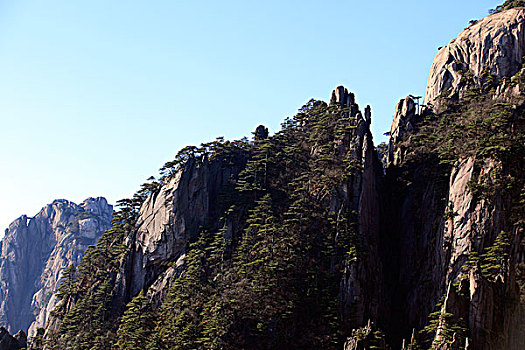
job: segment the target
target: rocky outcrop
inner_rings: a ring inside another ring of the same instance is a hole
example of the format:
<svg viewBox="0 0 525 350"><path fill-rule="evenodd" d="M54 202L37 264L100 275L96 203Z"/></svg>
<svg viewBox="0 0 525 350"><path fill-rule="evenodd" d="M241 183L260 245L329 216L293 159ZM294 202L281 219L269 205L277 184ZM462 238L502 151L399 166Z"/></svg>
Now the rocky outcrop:
<svg viewBox="0 0 525 350"><path fill-rule="evenodd" d="M335 213L344 208L349 208L356 213L358 235L364 239L363 244L366 248L362 258L345 267L345 271L341 283L341 299L346 307L346 312L350 314L354 325L361 326L370 318L377 319L378 314L382 311L383 288L381 280L382 266L379 257L378 247L380 220L378 214L380 210L380 198L382 167L375 151L370 127L371 121L371 107L366 105L364 117L355 101L354 94L340 85L332 92L331 104L338 104L343 108L348 109L347 116L355 120L355 128L349 139L339 140L339 154L349 154L352 160L358 169L340 191L345 194L343 201L334 197L330 206Z"/></svg>
<svg viewBox="0 0 525 350"><path fill-rule="evenodd" d="M1 243L0 268L0 323L11 332L22 330L31 334L39 327L43 327L50 313L57 301L54 292L59 284L62 271L71 264L78 265L87 247L95 243L105 230L110 227L113 209L103 197L87 199L79 205L66 200L57 200L45 207L34 217L22 216L10 224Z"/></svg>
<svg viewBox="0 0 525 350"><path fill-rule="evenodd" d="M12 350L25 349L27 345L27 337L23 331L18 332L15 336L11 336L7 330L3 327L0 327L0 350Z"/></svg>
<svg viewBox="0 0 525 350"><path fill-rule="evenodd" d="M369 320L366 325L357 329L352 330L351 336L347 338L343 350L355 350L378 349L385 350L390 348L386 344L384 335L381 331L377 330L377 327Z"/></svg>
<svg viewBox="0 0 525 350"><path fill-rule="evenodd" d="M391 126L387 157L387 166L390 164L395 165L399 165L404 158L404 154L406 151L406 147L403 147L402 142L404 136L408 133L412 131L414 122L419 116L414 100L409 95L405 99L401 99L395 107L394 118Z"/></svg>
<svg viewBox="0 0 525 350"><path fill-rule="evenodd" d="M348 91L348 89L343 86L338 86L337 88L333 90L331 95L330 104L339 104L341 107L346 108L351 108L352 106L356 106L355 103L355 98L354 94Z"/></svg>
<svg viewBox="0 0 525 350"><path fill-rule="evenodd" d="M481 86L486 78L491 75L498 80L504 77L511 77L521 69L522 59L525 54L525 8L514 8L496 13L471 24L446 46L440 49L435 58L431 68L427 84L425 99L425 104L439 105L438 97L443 94L448 97L454 96L460 99L472 81L477 86Z"/></svg>
<svg viewBox="0 0 525 350"><path fill-rule="evenodd" d="M222 191L232 185L231 179L237 176L244 166L247 158L241 159L228 165L220 158L209 160L205 158L191 160L164 183L158 192L151 195L141 207L135 230L125 241L129 249L117 279L115 290L117 299L114 303L121 305L144 289L150 299L160 303L167 291L173 277L178 275L182 268L187 245L196 239L202 227L218 226L219 198Z"/></svg>

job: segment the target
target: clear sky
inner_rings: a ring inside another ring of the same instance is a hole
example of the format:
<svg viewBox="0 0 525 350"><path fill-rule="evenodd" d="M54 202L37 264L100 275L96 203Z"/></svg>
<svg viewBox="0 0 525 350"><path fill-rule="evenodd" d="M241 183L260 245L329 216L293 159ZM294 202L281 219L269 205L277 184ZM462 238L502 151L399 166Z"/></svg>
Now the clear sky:
<svg viewBox="0 0 525 350"><path fill-rule="evenodd" d="M250 135L259 123L276 132L284 118L292 115L311 98L328 100L332 89L341 83L353 91L362 109L367 103L373 107L372 126L377 143L384 140L383 132L389 130L395 103L408 94L424 94L429 69L438 47L446 44L474 19L484 18L488 10L504 1L463 0L417 1L313 1L268 0L262 1L92 0L88 1L54 0L0 0L0 228L0 236L11 221L23 214L31 216L54 199L65 198L78 203L90 196L105 196L111 203L133 194L140 185L183 146L212 140L219 136L235 139Z"/></svg>

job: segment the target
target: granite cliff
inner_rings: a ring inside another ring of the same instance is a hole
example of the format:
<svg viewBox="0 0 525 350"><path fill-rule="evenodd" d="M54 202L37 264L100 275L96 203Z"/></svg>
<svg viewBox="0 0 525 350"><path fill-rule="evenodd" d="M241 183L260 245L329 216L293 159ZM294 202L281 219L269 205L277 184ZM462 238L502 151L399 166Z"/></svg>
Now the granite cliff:
<svg viewBox="0 0 525 350"><path fill-rule="evenodd" d="M57 301L54 293L59 283L63 271L71 264L78 265L87 247L96 243L101 234L110 227L113 209L103 197L87 199L79 205L66 200L56 200L45 207L33 217L22 216L9 225L1 242L0 267L0 322L11 334L21 330L32 336L37 328L43 327Z"/></svg>
<svg viewBox="0 0 525 350"><path fill-rule="evenodd" d="M426 105L439 104L439 96L445 96L451 98L461 98L468 89L474 86L479 87L494 80L498 81L504 78L510 79L522 69L522 61L525 54L525 38L524 34L525 14L522 7L518 7L499 12L477 21L473 21L469 26L447 45L439 49L432 65L428 79L425 100Z"/></svg>

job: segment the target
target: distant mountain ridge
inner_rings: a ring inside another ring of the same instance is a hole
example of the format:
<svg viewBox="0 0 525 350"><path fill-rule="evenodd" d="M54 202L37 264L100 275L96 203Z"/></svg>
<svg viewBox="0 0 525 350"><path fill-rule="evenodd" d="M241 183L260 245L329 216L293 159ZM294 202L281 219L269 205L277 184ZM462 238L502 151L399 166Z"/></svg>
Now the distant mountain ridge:
<svg viewBox="0 0 525 350"><path fill-rule="evenodd" d="M11 223L0 243L0 324L13 334L21 330L33 335L38 327L43 327L56 302L54 292L60 280L63 270L71 264L78 265L82 258L87 247L96 243L104 231L110 228L114 208L102 197L85 199L80 205L63 199L53 201L33 217L23 215Z"/></svg>

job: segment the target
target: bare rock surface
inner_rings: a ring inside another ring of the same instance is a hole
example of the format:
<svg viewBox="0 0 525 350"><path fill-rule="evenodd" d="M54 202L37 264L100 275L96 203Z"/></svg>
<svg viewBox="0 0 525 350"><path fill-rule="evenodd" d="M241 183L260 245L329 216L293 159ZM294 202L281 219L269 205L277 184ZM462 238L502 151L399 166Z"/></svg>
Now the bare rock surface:
<svg viewBox="0 0 525 350"><path fill-rule="evenodd" d="M109 229L113 212L112 206L108 204L104 197L87 199L79 205L66 200L56 200L45 207L35 217L22 216L10 224L1 243L0 264L0 324L12 333L22 330L31 334L39 327L43 327L57 301L54 292L58 286L63 270L71 264L78 265L87 247L95 243L105 230Z"/></svg>
<svg viewBox="0 0 525 350"><path fill-rule="evenodd" d="M469 71L476 85L481 85L485 72L498 78L514 76L521 68L522 58L525 54L525 8L519 8L511 9L493 14L470 25L446 46L440 49L435 58L430 71L426 89L425 104L436 104L438 97L444 92L448 97L457 93L460 98L466 87L464 76L466 71Z"/></svg>

